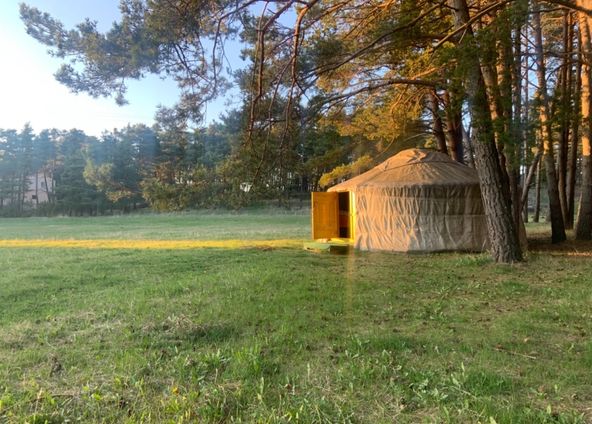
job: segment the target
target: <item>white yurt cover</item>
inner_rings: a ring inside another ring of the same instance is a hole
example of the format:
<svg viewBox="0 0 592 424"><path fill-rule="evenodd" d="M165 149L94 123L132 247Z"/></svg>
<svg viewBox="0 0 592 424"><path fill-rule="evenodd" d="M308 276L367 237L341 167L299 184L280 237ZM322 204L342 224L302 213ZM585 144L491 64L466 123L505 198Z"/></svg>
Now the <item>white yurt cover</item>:
<svg viewBox="0 0 592 424"><path fill-rule="evenodd" d="M408 149L392 157L369 171L333 187L327 191L349 191L354 193L355 209L354 246L362 250L381 250L406 252L461 251L481 251L487 248L487 228L476 171L453 160L445 154L425 149Z"/></svg>

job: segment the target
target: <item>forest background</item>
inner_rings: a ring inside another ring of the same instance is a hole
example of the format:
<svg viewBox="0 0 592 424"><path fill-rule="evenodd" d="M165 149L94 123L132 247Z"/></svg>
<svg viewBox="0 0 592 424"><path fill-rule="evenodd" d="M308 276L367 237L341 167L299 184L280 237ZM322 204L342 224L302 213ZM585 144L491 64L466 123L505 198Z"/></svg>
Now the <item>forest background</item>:
<svg viewBox="0 0 592 424"><path fill-rule="evenodd" d="M406 147L432 147L478 170L494 260L511 263L522 258L519 236L528 215L529 187L537 187L532 212L538 218L541 186L546 187L553 242L560 242L575 224L577 238L591 238L592 163L590 155L590 2L555 0L546 2L516 1L468 2L464 0L434 1L225 1L219 2L122 0L120 8L122 18L105 34L90 19L71 29L36 8L21 5L21 16L30 35L51 48L51 54L64 60L55 77L73 91L112 97L125 104L126 81L151 73L174 77L182 92L177 107L158 109L154 127L137 125L90 138L77 129L65 132L49 129L34 135L30 127L1 131L0 210L3 215L42 214L96 214L147 206L160 211L208 207L238 207L267 198L285 202L294 193L306 193L359 173ZM206 128L199 127L203 106L231 86L239 87L242 105ZM32 175L39 176L51 175L51 195L47 205L27 204L24 195ZM224 72L228 40L239 40L250 66L232 73Z"/></svg>

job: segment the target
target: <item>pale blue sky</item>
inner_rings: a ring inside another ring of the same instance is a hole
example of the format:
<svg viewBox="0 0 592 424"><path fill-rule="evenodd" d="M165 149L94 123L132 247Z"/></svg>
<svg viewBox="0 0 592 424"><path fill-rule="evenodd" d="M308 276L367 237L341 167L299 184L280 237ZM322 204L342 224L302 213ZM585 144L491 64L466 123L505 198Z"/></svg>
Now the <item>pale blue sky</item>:
<svg viewBox="0 0 592 424"><path fill-rule="evenodd" d="M172 106L178 98L178 91L174 82L161 80L158 76L150 76L143 80L129 82L127 98L130 104L122 107L116 105L113 99L93 98L85 94L73 94L54 79L53 75L61 62L46 54L47 48L26 34L24 26L19 17L19 0L0 0L0 50L2 57L0 68L0 128L20 129L29 121L36 132L46 128L70 129L78 128L90 135L100 135L102 131L117 128L136 123L152 124L157 105ZM99 22L100 30L107 30L119 16L118 0L27 0L27 4L34 6L60 20L69 28L88 17ZM227 109L223 98L208 106L206 113L206 122L211 122Z"/></svg>

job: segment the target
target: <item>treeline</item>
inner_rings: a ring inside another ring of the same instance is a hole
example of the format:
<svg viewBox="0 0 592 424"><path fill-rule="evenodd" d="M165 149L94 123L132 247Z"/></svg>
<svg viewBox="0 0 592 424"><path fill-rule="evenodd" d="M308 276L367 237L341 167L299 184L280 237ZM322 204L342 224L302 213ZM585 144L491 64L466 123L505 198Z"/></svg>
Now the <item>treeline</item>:
<svg viewBox="0 0 592 424"><path fill-rule="evenodd" d="M121 1L121 20L103 34L89 20L69 30L56 19L32 7L21 5L21 16L30 35L50 48L53 55L64 59L55 77L76 92L83 91L95 96L111 96L123 103L127 81L151 72L175 77L182 92L174 114L181 119L199 120L204 105L235 80L242 98L240 149L231 151L232 169L245 169L242 173L259 190L285 191L296 177L315 187L321 174L306 168L316 159L331 171L323 180L324 184L358 171L411 144L435 148L476 168L480 181L493 259L502 263L523 260L522 238L529 190L537 180L545 180L553 242L566 240L566 229L574 227L577 239L592 239L592 118L591 111L592 0L529 0L499 1L481 0L321 1L315 0L190 2L173 0ZM247 68L230 75L225 73L227 60L225 44L230 38L243 42ZM342 150L326 149L316 132L324 133L328 127L336 131L331 143L347 143Z"/></svg>
<svg viewBox="0 0 592 424"><path fill-rule="evenodd" d="M197 130L189 130L164 110L160 110L158 123L151 127L140 124L113 131L106 131L99 137L90 136L77 129L66 131L47 129L36 134L28 124L21 130L0 130L0 216L58 215L63 214L74 216L129 212L144 208L160 211L173 211L201 208L237 208L262 200L277 200L280 204L318 188L320 177L337 165L346 161L351 152L351 141L328 128L322 131L310 130L293 152L297 160L283 167L282 171L269 175L255 188L246 171L254 166L252 158L242 153L244 131L240 111L230 112L218 122Z"/></svg>

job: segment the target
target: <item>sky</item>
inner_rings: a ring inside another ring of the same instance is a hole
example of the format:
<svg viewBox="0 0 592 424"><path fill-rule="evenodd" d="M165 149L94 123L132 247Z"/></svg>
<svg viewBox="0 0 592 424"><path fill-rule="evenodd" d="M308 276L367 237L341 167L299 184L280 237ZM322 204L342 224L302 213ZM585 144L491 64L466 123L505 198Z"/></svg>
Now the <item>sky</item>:
<svg viewBox="0 0 592 424"><path fill-rule="evenodd" d="M157 76L150 76L140 81L130 81L126 97L130 104L118 107L112 98L94 98L82 93L76 94L70 93L69 89L57 82L53 76L61 62L47 54L47 47L27 35L18 11L20 0L0 0L0 50L2 57L0 68L0 129L21 129L28 121L36 132L51 128L68 130L74 128L80 129L91 135L99 136L103 131L124 127L129 124L141 123L152 125L157 105L173 106L178 98L178 90L174 81L164 80ZM118 0L24 0L28 5L36 7L62 21L67 30L88 17L97 21L100 31L108 30L119 17ZM225 99L220 99L207 106L205 123L213 122L227 108Z"/></svg>

